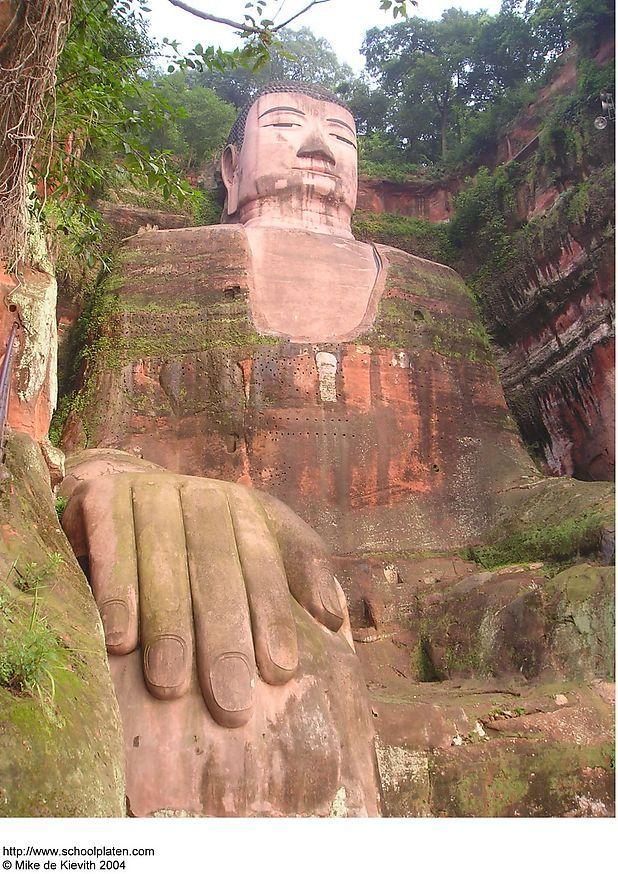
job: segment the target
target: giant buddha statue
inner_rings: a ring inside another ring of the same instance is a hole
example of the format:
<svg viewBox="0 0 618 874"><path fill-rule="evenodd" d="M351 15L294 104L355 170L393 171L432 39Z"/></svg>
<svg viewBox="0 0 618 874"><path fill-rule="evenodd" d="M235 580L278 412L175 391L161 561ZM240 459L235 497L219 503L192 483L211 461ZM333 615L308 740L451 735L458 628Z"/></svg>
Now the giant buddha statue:
<svg viewBox="0 0 618 874"><path fill-rule="evenodd" d="M370 715L349 634L345 599L329 565L329 551L349 557L461 546L487 528L504 492L532 470L510 420L486 341L464 283L451 269L395 249L355 240L350 229L357 188L357 143L353 116L340 99L320 88L298 83L277 83L262 89L241 113L230 134L220 168L227 193L223 223L214 226L140 233L124 242L110 291L116 305L89 379L80 414L73 414L64 433L65 448L76 451L62 489L71 497L62 523L89 577L101 612L125 733L129 803L134 814L183 811L194 814L376 814L379 808Z"/></svg>

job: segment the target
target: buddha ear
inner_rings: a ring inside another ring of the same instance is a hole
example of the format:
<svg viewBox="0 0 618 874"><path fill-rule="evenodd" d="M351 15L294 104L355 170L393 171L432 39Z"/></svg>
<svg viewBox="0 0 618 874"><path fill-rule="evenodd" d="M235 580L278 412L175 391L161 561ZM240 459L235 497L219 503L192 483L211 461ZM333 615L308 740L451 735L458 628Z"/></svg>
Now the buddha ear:
<svg viewBox="0 0 618 874"><path fill-rule="evenodd" d="M232 215L238 210L238 150L234 144L228 144L224 150L221 161L221 174L227 193L226 211L228 215Z"/></svg>

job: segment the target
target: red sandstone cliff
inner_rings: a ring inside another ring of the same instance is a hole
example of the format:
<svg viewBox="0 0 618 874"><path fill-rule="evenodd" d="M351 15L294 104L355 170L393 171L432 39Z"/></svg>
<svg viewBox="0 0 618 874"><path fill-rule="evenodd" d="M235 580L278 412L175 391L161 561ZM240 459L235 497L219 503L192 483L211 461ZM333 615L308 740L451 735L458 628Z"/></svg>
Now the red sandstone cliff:
<svg viewBox="0 0 618 874"><path fill-rule="evenodd" d="M602 110L598 101L591 100L587 109L588 144L580 144L576 162L568 162L559 147L552 164L538 157L539 133L556 104L578 88L577 54L569 49L553 80L541 89L536 100L521 111L492 146L479 157L477 165L494 169L505 164L514 189L517 263L490 272L488 285L477 290L486 323L496 343L499 370L508 403L527 442L537 453L547 473L573 476L583 479L611 480L614 475L614 276L613 127L594 132L592 118ZM389 213L437 222L447 222L454 214L454 199L476 170L468 166L457 176L434 181L411 179L401 184L382 179L361 179L359 191L359 208L376 213ZM468 277L491 261L492 254L472 237L453 265ZM614 59L613 39L602 46L594 59L599 67Z"/></svg>

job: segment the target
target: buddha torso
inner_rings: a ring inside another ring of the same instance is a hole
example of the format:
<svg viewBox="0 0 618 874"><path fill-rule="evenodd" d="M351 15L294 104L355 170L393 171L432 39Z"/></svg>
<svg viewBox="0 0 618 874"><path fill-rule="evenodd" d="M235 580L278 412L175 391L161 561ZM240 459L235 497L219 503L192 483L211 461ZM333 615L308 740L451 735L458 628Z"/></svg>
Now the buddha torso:
<svg viewBox="0 0 618 874"><path fill-rule="evenodd" d="M391 248L332 237L319 239L319 259L312 261L307 231L248 231L240 225L145 232L128 240L114 280L119 299L107 351L99 356L80 423L75 416L64 436L69 449L83 444L126 449L177 472L249 483L285 501L328 539L339 552L439 549L463 543L488 525L497 493L531 468L510 421L482 328L463 282L451 269Z"/></svg>

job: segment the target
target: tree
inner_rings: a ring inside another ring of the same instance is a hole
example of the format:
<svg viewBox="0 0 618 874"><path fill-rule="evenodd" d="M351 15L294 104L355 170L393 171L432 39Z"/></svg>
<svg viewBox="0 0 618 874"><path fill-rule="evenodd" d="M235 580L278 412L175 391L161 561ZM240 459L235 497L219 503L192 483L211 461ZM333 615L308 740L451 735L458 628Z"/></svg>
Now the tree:
<svg viewBox="0 0 618 874"><path fill-rule="evenodd" d="M612 39L615 26L615 6L613 0L571 0L572 15L568 23L568 34L580 47L584 53L590 56L596 52L604 40Z"/></svg>
<svg viewBox="0 0 618 874"><path fill-rule="evenodd" d="M506 12L514 12L526 22L539 42L546 57L554 57L568 47L572 41L576 42L585 54L593 54L604 39L613 36L615 19L615 5L613 0L503 0L502 10Z"/></svg>
<svg viewBox="0 0 618 874"><path fill-rule="evenodd" d="M0 256L12 266L18 263L24 256L27 240L30 173L35 157L37 146L45 129L46 116L44 110L54 86L57 61L66 36L71 10L70 0L33 0L29 3L19 0L12 0L2 11L0 42Z"/></svg>
<svg viewBox="0 0 618 874"><path fill-rule="evenodd" d="M472 73L475 63L474 50L483 24L487 17L484 12L472 14L453 9L444 13L440 21L431 21L415 18L382 29L374 28L367 33L362 50L366 59L368 72L377 78L383 90L394 103L388 121L399 136L410 143L414 140L422 144L426 158L444 157L448 150L450 131L456 121L458 111L466 105L472 94Z"/></svg>
<svg viewBox="0 0 618 874"><path fill-rule="evenodd" d="M171 110L152 131L147 132L144 139L151 149L158 152L169 151L181 160L183 170L195 170L222 148L237 114L236 108L223 100L212 90L203 86L189 83L187 72L179 70L170 75L157 77L154 81L156 88Z"/></svg>
<svg viewBox="0 0 618 874"><path fill-rule="evenodd" d="M353 72L349 66L341 64L328 41L317 37L307 27L297 31L285 29L279 32L277 44L272 47L270 59L256 70L246 67L222 70L208 69L192 74L191 79L196 83L212 89L222 99L240 108L262 84L278 79L301 80L319 84L337 91L353 80Z"/></svg>
<svg viewBox="0 0 618 874"><path fill-rule="evenodd" d="M358 133L369 134L380 133L384 135L388 126L386 119L388 115L391 101L387 94L380 88L372 88L366 77L362 75L341 86L338 90L342 93L356 120Z"/></svg>
<svg viewBox="0 0 618 874"><path fill-rule="evenodd" d="M540 40L529 21L512 11L503 10L497 15L486 20L480 30L474 48L474 69L471 75L471 91L476 102L493 100L508 89L516 86L525 81L537 78L545 67L550 50L547 44Z"/></svg>
<svg viewBox="0 0 618 874"><path fill-rule="evenodd" d="M493 16L480 12L472 14L456 9L447 10L438 22L414 18L380 30L368 31L363 47L369 71L391 102L384 119L385 126L404 145L411 160L433 161L446 156L456 142L462 143L471 132L476 137L480 130L487 128L487 117L480 126L480 111L494 112L495 117L518 105L527 88L538 80L551 62L569 43L576 19L575 6L589 10L580 14L583 29L592 30L591 21L601 21L600 7L609 7L609 0L503 0L500 12ZM359 106L366 104L368 113L372 107L366 96ZM596 9L596 18L588 12L592 6Z"/></svg>

